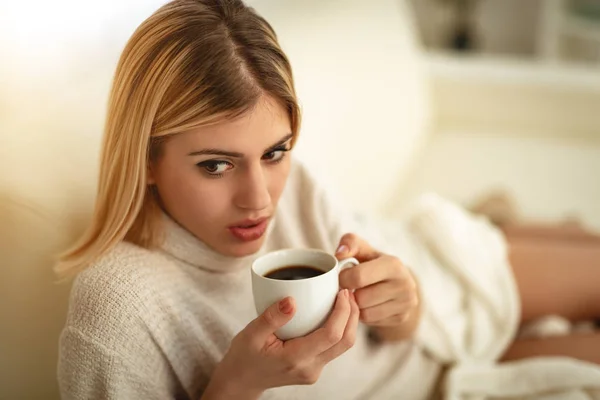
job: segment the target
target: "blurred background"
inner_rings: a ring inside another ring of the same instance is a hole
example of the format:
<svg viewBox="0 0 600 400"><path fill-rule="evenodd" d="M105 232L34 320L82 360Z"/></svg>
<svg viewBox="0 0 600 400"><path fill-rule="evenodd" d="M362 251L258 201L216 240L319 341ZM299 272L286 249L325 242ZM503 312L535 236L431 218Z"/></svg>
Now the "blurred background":
<svg viewBox="0 0 600 400"><path fill-rule="evenodd" d="M485 210L494 218L534 224L576 224L590 231L600 231L600 0L254 0L248 1L273 24L293 65L305 121L296 154L355 212L390 217L399 216L420 193L434 191L472 209ZM66 0L20 2L0 0L0 399L58 399L55 375L58 335L64 322L69 286L56 283L51 270L53 256L81 232L90 214L95 191L98 155L109 87L120 51L137 25L165 1L149 0L105 0L101 2Z"/></svg>

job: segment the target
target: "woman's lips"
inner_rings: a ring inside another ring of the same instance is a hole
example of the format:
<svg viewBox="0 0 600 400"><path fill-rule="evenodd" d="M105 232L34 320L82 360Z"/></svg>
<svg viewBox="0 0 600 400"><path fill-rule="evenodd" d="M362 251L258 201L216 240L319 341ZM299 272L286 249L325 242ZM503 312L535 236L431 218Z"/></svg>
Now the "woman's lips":
<svg viewBox="0 0 600 400"><path fill-rule="evenodd" d="M265 218L254 224L251 223L238 226L233 226L228 228L231 234L238 239L245 242L248 242L256 240L262 237L265 233L268 226L269 218Z"/></svg>

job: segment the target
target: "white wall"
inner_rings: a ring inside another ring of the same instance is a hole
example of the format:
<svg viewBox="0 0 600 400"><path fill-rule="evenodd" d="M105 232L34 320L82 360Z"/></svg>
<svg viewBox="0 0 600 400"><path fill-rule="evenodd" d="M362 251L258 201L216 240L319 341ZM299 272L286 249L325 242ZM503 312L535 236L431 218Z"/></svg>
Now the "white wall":
<svg viewBox="0 0 600 400"><path fill-rule="evenodd" d="M281 43L291 60L294 69L298 94L303 107L303 127L297 154L319 172L320 176L340 193L351 208L377 212L391 191L404 180L412 162L428 132L427 127L429 108L427 85L411 16L404 1L390 0L305 0L301 1L255 0L252 4L269 20L278 33Z"/></svg>
<svg viewBox="0 0 600 400"><path fill-rule="evenodd" d="M418 167L413 171L407 184L397 192L395 203L389 209L398 211L397 205L406 205L406 201L426 191L435 191L466 206L470 205L481 196L498 189L505 190L516 202L519 214L526 220L546 223L559 222L572 217L580 219L584 226L600 231L600 140L571 140L563 138L546 138L537 136L513 135L509 132L491 134L484 131L444 131L437 134L431 141Z"/></svg>
<svg viewBox="0 0 600 400"><path fill-rule="evenodd" d="M578 218L583 224L600 231L600 127L597 111L600 107L600 71L582 66L539 63L522 59L478 56L470 57L454 57L436 54L427 56L431 80L434 134L417 166L410 174L409 182L390 199L389 211L397 211L396 206L426 190L432 190L467 205L494 189L505 189L514 199L524 220L537 220L544 223L561 221L572 216Z"/></svg>

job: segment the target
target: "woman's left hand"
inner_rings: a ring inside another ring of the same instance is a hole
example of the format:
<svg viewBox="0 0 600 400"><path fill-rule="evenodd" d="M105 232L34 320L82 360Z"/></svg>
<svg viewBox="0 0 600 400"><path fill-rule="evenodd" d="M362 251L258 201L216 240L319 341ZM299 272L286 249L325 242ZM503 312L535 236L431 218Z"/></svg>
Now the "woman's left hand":
<svg viewBox="0 0 600 400"><path fill-rule="evenodd" d="M419 304L419 295L416 282L409 270L398 258L381 253L373 248L364 240L353 234L346 234L341 239L336 255L339 260L349 257L355 257L360 263L359 265L342 271L339 278L341 287L353 290L360 310L360 320L368 325L378 327L401 327L418 318ZM416 327L416 322L409 328L410 332L404 332L411 335Z"/></svg>

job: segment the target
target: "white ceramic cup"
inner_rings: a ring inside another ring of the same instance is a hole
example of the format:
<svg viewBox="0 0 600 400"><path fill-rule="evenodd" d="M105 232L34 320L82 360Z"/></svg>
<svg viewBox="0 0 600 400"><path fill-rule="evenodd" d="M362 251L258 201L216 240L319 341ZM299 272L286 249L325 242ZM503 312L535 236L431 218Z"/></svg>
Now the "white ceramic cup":
<svg viewBox="0 0 600 400"><path fill-rule="evenodd" d="M252 265L252 282L253 294L256 310L260 316L268 307L286 297L290 296L294 298L296 305L296 312L292 319L275 333L282 341L307 335L322 325L328 317L333 307L339 288L339 272L346 267L360 264L354 257L338 261L333 255L323 251L314 249L285 249L266 254L255 260ZM281 280L268 278L264 276L280 267L299 265L310 266L322 270L323 274L310 278L294 280Z"/></svg>

